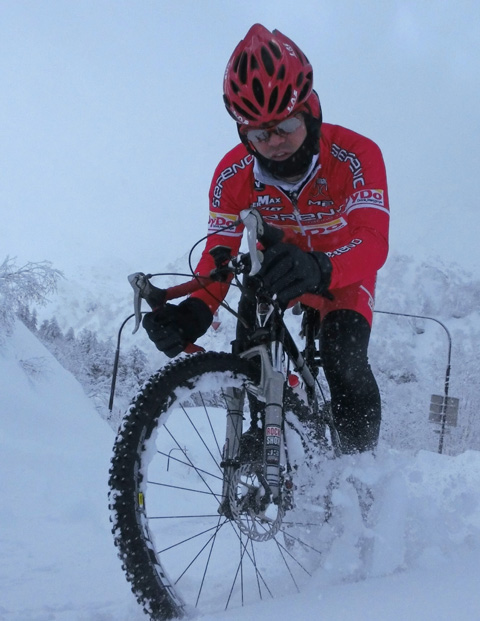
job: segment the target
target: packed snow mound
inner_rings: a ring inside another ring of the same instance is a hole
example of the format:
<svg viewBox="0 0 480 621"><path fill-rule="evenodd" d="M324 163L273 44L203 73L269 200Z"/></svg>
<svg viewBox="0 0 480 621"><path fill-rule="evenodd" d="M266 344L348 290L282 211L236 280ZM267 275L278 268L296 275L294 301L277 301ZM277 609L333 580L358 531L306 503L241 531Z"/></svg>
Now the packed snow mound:
<svg viewBox="0 0 480 621"><path fill-rule="evenodd" d="M21 323L17 323L13 334L0 349L0 393L1 397L0 456L3 501L0 505L0 619L4 621L89 620L135 619L137 607L126 586L112 541L107 508L107 485L109 461L113 439L111 430L100 417L74 377L62 368L49 352Z"/></svg>
<svg viewBox="0 0 480 621"><path fill-rule="evenodd" d="M0 576L0 620L5 621L125 621L145 618L130 593L114 549L108 521L106 486L113 431L102 421L76 381L20 323L0 351L0 391L3 405L0 444L0 458L4 473L3 492L9 501L0 507L2 553ZM398 451L382 443L377 457L345 457L331 465L337 470L339 485L334 497L336 537L321 566L301 594L243 609L236 609L207 618L243 621L259 614L265 621L323 616L341 621L399 619L447 619L472 620L480 607L480 595L475 577L480 545L480 453L471 450L455 457L424 451ZM351 477L373 488L375 500L366 523L362 520Z"/></svg>
<svg viewBox="0 0 480 621"><path fill-rule="evenodd" d="M376 459L366 456L341 458L334 466L339 474L339 485L333 497L335 509L332 526L335 530L335 539L322 564L300 594L239 610L201 617L206 620L248 621L252 618L261 618L265 621L290 621L294 619L323 618L338 621L403 621L407 618L413 621L470 621L477 618L480 607L480 592L478 588L478 561L480 550L480 453L472 450L455 457L421 451L414 455L382 447ZM374 491L374 502L366 520L362 519L356 492L351 483L352 477Z"/></svg>
<svg viewBox="0 0 480 621"><path fill-rule="evenodd" d="M469 621L478 617L480 594L477 583L480 546L480 451L478 376L480 372L478 354L480 345L479 282L460 270L392 256L378 279L377 309L435 317L442 322L452 338L450 395L460 397L459 424L445 437L445 455L438 455L438 437L427 417L431 393L443 394L449 339L440 324L424 319L375 315L370 356L382 393L384 415L377 459L344 457L334 464L340 484L335 493L335 541L303 593L203 618L242 621L258 616L266 621L323 617L340 621L450 620ZM0 391L2 402L0 437L0 462L5 473L3 487L6 501L0 508L2 558L0 562L0 619L7 621L130 621L145 618L130 593L114 549L108 518L106 491L113 432L100 417L72 375L65 371L33 335L20 324L0 349ZM51 307L63 329L88 327L113 336L130 309L131 294L125 277L112 284L86 275L72 286L67 277ZM200 343L208 349L229 351L235 320L222 308L218 330L209 330ZM374 503L366 521L362 519L351 476L374 490ZM141 334L142 346L158 367L167 361ZM186 271L182 259L167 271ZM232 290L229 300L234 308L239 293ZM293 318L288 318L294 334L297 330Z"/></svg>

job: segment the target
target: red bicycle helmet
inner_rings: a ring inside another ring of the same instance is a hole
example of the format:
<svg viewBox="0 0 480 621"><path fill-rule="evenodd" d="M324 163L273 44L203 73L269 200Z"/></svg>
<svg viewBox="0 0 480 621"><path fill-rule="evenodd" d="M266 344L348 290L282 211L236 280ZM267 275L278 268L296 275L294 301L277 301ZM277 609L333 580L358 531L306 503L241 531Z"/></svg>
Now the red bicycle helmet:
<svg viewBox="0 0 480 621"><path fill-rule="evenodd" d="M311 64L295 43L277 30L270 31L260 24L254 24L245 37L236 47L227 65L224 80L224 100L227 110L238 124L256 126L278 123L293 113L305 110L317 117L316 110L310 110L312 106L304 104L309 99L319 111L319 105L315 103L314 98L318 103L318 97L311 97L313 84L313 72Z"/></svg>

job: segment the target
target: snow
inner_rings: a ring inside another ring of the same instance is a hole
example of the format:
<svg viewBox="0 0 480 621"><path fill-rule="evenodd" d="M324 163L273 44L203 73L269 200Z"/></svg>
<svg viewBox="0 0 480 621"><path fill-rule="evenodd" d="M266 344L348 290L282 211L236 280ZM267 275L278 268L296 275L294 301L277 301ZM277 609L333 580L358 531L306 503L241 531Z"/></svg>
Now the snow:
<svg viewBox="0 0 480 621"><path fill-rule="evenodd" d="M430 6L425 2L364 3L307 0L292 13L290 4L267 0L234 10L222 0L207 3L69 2L51 0L48 4L19 0L1 3L0 63L7 87L0 103L5 135L0 145L2 252L25 261L49 260L66 275L44 316L56 316L62 329L87 327L113 339L122 320L131 312L131 293L125 277L133 271L187 271L184 254L205 231L207 190L216 163L235 141L234 130L221 102L221 78L233 46L257 20L298 40L313 63L326 120L361 132L379 142L386 160L392 208L391 254L378 282L378 309L435 317L443 322L453 338L450 395L460 398L459 424L445 439L445 454L438 455L438 438L427 419L431 393L442 394L449 346L443 328L428 320L376 315L369 354L382 392L384 415L379 453L375 461L342 462L344 481L349 471L376 489L372 521L365 526L346 488L335 499L346 515L343 529L325 561L301 593L201 618L205 621L277 621L316 618L343 621L480 621L480 446L479 419L480 279L470 272L479 268L477 191L478 179L478 4L467 0ZM0 621L140 621L144 616L129 589L114 548L107 504L107 479L114 434L74 379L23 325L0 346L0 460L2 500L0 504ZM227 349L234 320L222 311L220 330L207 333L201 344L215 350ZM151 352L152 365L166 362L141 333L132 338L126 329L124 340ZM192 110L192 92L201 93Z"/></svg>
<svg viewBox="0 0 480 621"><path fill-rule="evenodd" d="M442 390L442 372L437 379L429 377L436 364L426 365L421 340L431 353L438 344L424 325L422 334L395 324L378 329L376 348L382 351L383 370L387 373L411 349L416 382L399 383L380 374L379 381L387 397L381 443L377 457L344 457L337 465L345 482L350 474L375 489L375 502L370 521L365 525L347 487L340 486L334 503L344 510L342 528L322 564L300 594L201 617L205 620L243 621L258 616L268 621L319 617L342 620L439 620L455 618L460 621L479 618L478 564L480 552L480 451L468 449L468 438L453 444L454 436L446 436L446 448L457 447L453 455L436 453L438 439L429 425L417 425L418 419L426 419L428 404L419 406L419 398L431 384ZM0 450L3 502L0 508L1 538L0 577L0 620L5 621L119 621L145 618L129 590L113 545L106 498L109 461L114 435L75 380L21 323L16 323L15 332L0 349L0 391L2 402ZM478 325L478 312L470 306L455 328L456 341L462 343L463 326ZM228 322L205 338L225 350ZM454 385L463 379L458 359L451 378ZM402 352L391 352L386 345L393 334ZM418 433L404 436L396 418L405 426L413 426ZM459 418L465 426L469 419Z"/></svg>
<svg viewBox="0 0 480 621"><path fill-rule="evenodd" d="M0 390L2 407L0 445L0 467L2 474L2 502L0 506L0 537L2 553L0 557L0 620L21 621L135 619L137 606L126 585L112 542L106 504L109 461L113 439L111 428L101 419L77 382L22 324L17 324L15 332L0 351Z"/></svg>

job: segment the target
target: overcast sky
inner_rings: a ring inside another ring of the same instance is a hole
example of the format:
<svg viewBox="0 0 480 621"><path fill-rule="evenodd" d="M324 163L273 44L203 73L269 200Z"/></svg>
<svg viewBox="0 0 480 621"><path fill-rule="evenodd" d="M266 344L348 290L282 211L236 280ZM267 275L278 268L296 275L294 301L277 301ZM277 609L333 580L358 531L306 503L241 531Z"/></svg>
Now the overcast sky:
<svg viewBox="0 0 480 621"><path fill-rule="evenodd" d="M276 0L233 2L226 0L0 0L0 119L0 261L8 254L22 261L50 260L60 269L124 259L133 270L160 271L168 261L183 255L206 230L209 183L218 160L237 142L235 126L222 105L222 76L231 51L253 23L260 22L270 29L277 28L296 41L314 65L314 83L322 101L325 121L344 125L377 141L384 154L390 186L392 251L411 255L438 256L476 270L480 267L477 236L480 230L480 206L478 201L480 114L480 3L476 0L385 0L304 0L300 4Z"/></svg>

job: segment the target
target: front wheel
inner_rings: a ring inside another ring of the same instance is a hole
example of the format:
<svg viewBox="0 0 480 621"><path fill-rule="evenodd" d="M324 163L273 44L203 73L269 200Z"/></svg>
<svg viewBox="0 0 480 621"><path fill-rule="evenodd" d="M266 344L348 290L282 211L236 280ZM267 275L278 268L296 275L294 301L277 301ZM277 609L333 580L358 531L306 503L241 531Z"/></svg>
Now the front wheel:
<svg viewBox="0 0 480 621"><path fill-rule="evenodd" d="M302 407L291 393L284 401L285 420L282 471L282 501L275 506L268 499L257 454L242 450L240 440L236 460L225 459L226 432L231 395L244 393L239 414L241 435L249 428L253 409L259 406L248 390L257 382L255 367L248 361L232 354L206 353L175 361L150 379L130 407L116 439L110 472L109 497L115 541L126 575L139 602L153 620L181 618L197 607L204 613L211 613L297 590L320 563L322 555L322 529L326 521L322 491L316 483L318 456L313 456L294 409Z"/></svg>

